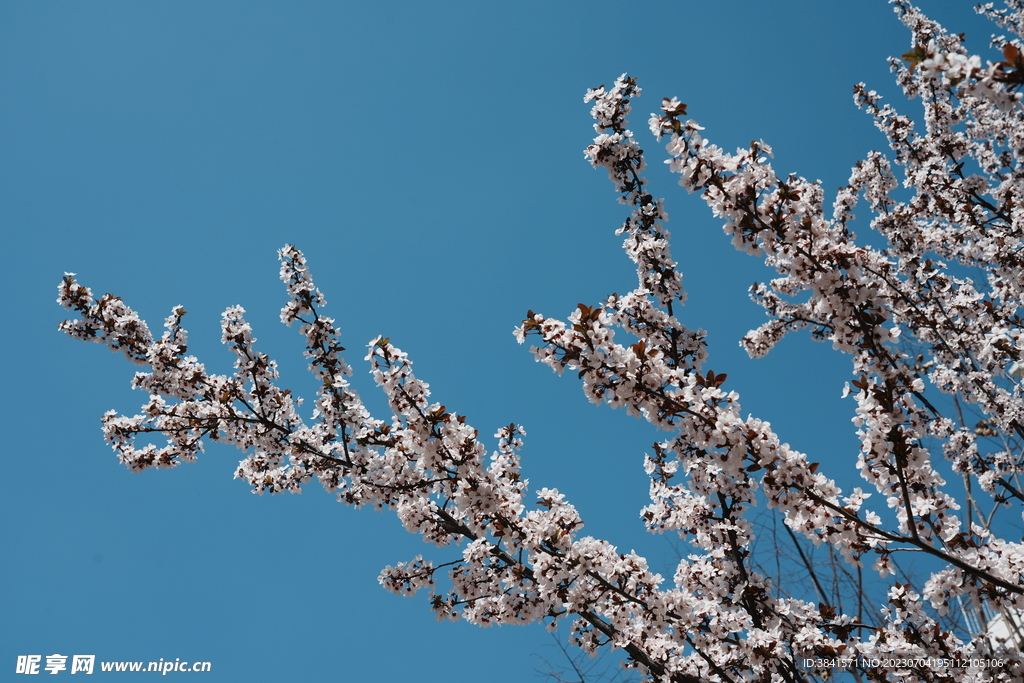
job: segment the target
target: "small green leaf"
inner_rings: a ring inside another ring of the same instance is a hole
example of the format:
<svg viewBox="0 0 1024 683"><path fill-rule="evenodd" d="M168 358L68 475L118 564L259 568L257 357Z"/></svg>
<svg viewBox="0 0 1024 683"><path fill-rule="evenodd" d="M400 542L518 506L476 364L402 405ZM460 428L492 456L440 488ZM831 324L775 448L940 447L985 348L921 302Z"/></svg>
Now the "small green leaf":
<svg viewBox="0 0 1024 683"><path fill-rule="evenodd" d="M913 49L903 54L902 59L910 64L911 74L918 64L928 58L927 52L924 46L916 45Z"/></svg>

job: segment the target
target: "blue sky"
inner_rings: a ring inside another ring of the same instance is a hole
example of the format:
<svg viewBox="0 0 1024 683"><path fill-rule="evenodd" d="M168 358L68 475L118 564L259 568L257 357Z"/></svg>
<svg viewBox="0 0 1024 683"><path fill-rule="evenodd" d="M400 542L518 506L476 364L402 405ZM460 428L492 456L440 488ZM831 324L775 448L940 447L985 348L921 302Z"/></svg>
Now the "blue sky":
<svg viewBox="0 0 1024 683"><path fill-rule="evenodd" d="M774 147L776 169L822 180L829 191L846 182L851 164L886 142L851 102L854 82L894 94L885 58L908 50L909 35L882 0L853 3L722 1L452 3L448 2L8 2L0 4L0 219L8 256L2 276L10 307L3 339L7 481L0 539L0 665L9 672L20 654L95 654L98 660L206 660L214 666L204 680L526 681L556 653L542 627L487 629L435 621L423 596L404 600L378 588L379 570L428 549L390 514L347 509L314 485L301 496L257 497L231 475L241 453L213 446L197 464L137 475L120 466L100 435L99 416L110 407L132 415L145 398L127 386L135 368L99 348L60 336L56 285L68 270L98 294L114 291L157 327L175 304L186 307L191 350L214 371L228 372L231 355L219 345L219 315L228 305L244 305L261 347L281 363L283 383L311 397L298 334L277 322L285 291L277 278L276 249L288 242L301 248L345 335L357 389L378 417L387 410L362 362L366 342L382 333L409 354L439 400L487 435L513 420L527 427L523 466L532 488L559 487L581 511L589 533L645 553L670 576L675 549L669 539L646 536L636 514L647 498L641 458L659 435L626 415L587 404L573 376L558 378L515 342L511 333L529 308L556 317L636 286L633 270L613 233L625 215L604 172L589 168L581 152L593 135L583 92L627 72L641 79L632 127L648 153L653 190L665 198L689 300L682 320L709 331L712 370L727 373L746 411L771 421L783 438L844 478L854 471L853 403L838 399L850 365L827 347L796 335L760 362L748 359L736 342L764 316L745 296L750 283L767 275L754 259L734 251L699 198L686 195L660 163L665 154L646 131L646 119L664 96L679 96L713 140L728 150L761 138ZM971 13L972 2L922 4L985 56L990 27Z"/></svg>

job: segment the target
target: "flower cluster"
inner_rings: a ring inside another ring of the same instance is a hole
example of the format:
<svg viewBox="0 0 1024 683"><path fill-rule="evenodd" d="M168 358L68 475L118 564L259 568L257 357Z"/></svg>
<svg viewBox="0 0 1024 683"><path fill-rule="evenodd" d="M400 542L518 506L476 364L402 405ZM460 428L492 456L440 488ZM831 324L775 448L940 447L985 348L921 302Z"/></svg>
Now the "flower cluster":
<svg viewBox="0 0 1024 683"><path fill-rule="evenodd" d="M577 373L587 399L641 417L669 434L644 458L652 502L639 512L651 533L675 532L692 547L669 580L651 571L644 558L582 533L583 519L559 491L542 487L531 500L519 464L525 429L513 423L498 431L493 453L464 418L435 401L405 354L384 337L371 341L366 358L392 412L385 420L373 418L351 386L336 323L321 313L327 302L313 283L303 254L290 245L278 252L289 298L280 320L299 329L318 388L311 420L299 416L300 401L279 386L275 362L259 351L240 306L224 312L223 340L235 355L234 374L214 375L188 353L181 306L174 309L159 340L123 301L109 294L97 300L68 273L57 300L82 318L60 325L72 337L98 341L146 368L133 382L151 396L137 416L104 415L105 437L133 471L194 461L206 439L235 445L248 454L235 472L258 493L296 492L315 478L343 503L393 510L407 530L440 547L461 546L450 562L436 564L420 556L384 569L379 582L403 596L426 588L438 619L464 619L480 625L571 619L573 641L587 652L619 648L648 679L675 683L803 682L829 674L800 664L808 658L990 659L996 646L981 628L943 621L966 604L982 615L1024 610L1024 546L994 532L995 511L1024 503L1022 488L1024 321L1024 122L1018 89L1024 85L1024 3L1013 0L1006 10L980 9L1018 38L998 42L1004 59L987 64L904 0L893 3L912 35L912 49L892 64L906 97L925 103L921 126L860 84L854 97L889 141L891 156L872 151L854 169L827 213L823 188L798 176L778 177L764 141L728 153L706 139L679 99L665 99L649 127L665 144L681 186L704 199L737 249L762 258L779 276L750 290L768 320L741 340L751 357L764 356L786 333L803 328L852 360L846 392L856 402L854 422L861 445L855 462L866 487L845 492L814 462L782 441L767 422L743 414L725 373L709 369L704 330L686 327L677 316L686 297L670 244L665 207L647 191L644 156L626 122L640 87L628 76L587 92L598 135L584 153L592 165L605 169L630 214L618 231L637 274L637 288L594 305L580 304L565 321L529 311L515 334L543 364ZM753 507L761 501L781 516L819 600L790 593L755 561ZM887 601L877 614L847 612L821 584L802 548L808 542L829 548L843 565L887 583ZM868 680L1006 682L1024 679L1024 658L1002 651L1004 667L878 671L857 663ZM927 556L933 567L920 585L890 582L904 552ZM862 201L885 247L858 242L851 225ZM162 434L168 444L135 446L139 434ZM885 509L865 507L873 495Z"/></svg>

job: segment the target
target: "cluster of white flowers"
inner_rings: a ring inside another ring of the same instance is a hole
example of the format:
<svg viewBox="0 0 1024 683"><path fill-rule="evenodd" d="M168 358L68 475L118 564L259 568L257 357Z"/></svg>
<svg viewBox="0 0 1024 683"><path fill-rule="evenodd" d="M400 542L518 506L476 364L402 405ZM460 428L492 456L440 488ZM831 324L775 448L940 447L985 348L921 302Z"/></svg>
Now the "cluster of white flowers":
<svg viewBox="0 0 1024 683"><path fill-rule="evenodd" d="M139 416L104 415L105 436L129 468L171 467L195 459L205 439L234 444L248 454L235 472L258 492L296 492L314 478L346 504L393 509L406 529L439 546L465 544L453 561L438 565L419 557L383 570L380 584L403 596L427 587L436 616L487 625L571 618L574 643L591 653L604 646L626 651L630 664L655 681L736 683L820 680L828 671L800 665L809 657L979 658L993 655L989 641L940 620L964 601L997 612L1024 609L1024 545L994 535L977 499L987 495L989 507L1020 505L1024 403L1017 370L1024 359L1024 320L1017 316L1024 294L1024 122L1016 89L1024 75L1017 43L1006 43L1003 61L984 67L960 42L903 0L895 8L913 35L913 49L893 64L905 94L926 101L923 131L861 84L854 96L888 138L893 159L874 151L856 166L827 216L821 185L773 172L770 146L760 141L730 154L707 141L678 99L666 99L649 127L667 142L670 168L688 191L701 194L738 249L762 257L779 277L751 289L769 320L741 341L752 357L767 354L785 333L802 328L853 359L846 395L855 397L859 473L889 510L866 509L871 494L859 488L847 493L759 419L742 416L737 392L724 390L727 374L708 369L704 330L689 329L676 317L686 293L671 253L663 203L647 191L644 156L625 125L639 86L627 76L587 93L598 134L585 157L606 170L631 213L619 230L638 275L637 289L592 306L580 303L565 322L530 311L515 335L539 339L533 355L557 371L576 371L590 401L620 407L670 433L645 459L652 502L639 513L652 533L674 532L693 546L668 583L643 558L586 535L578 511L555 489L541 488L531 503L519 465L524 429L514 423L499 430L493 455L466 419L434 401L407 356L383 337L371 342L366 359L392 410L388 420L373 419L350 385L335 323L320 313L326 302L311 280L303 255L291 245L280 250L281 275L290 296L280 319L299 324L311 370L320 384L311 421L303 420L289 391L279 388L275 363L257 350L240 306L224 312L223 339L236 356L233 376L214 375L188 354L182 307L175 307L159 340L119 298L95 298L68 273L57 301L82 316L60 327L71 336L100 342L147 368L133 383L151 395ZM880 582L893 575L900 552L926 554L937 566L921 586L893 583L879 617L848 614L819 590L818 604L788 594L753 565L755 527L748 512L760 499L779 512L793 535L830 548L858 571L867 565ZM1024 680L1024 658L1005 651L1002 666L862 672L871 680L1004 682ZM855 241L852 210L863 200L874 214L871 226L888 241L884 249ZM927 387L984 417L977 425L945 415ZM1014 0L1007 10L981 9L1020 37L1024 5ZM966 513L941 472L944 467L964 478L970 498ZM163 433L168 445L134 447L137 434ZM914 196L900 202L894 163ZM968 267L984 273L984 283L962 276ZM637 342L616 343L617 328Z"/></svg>

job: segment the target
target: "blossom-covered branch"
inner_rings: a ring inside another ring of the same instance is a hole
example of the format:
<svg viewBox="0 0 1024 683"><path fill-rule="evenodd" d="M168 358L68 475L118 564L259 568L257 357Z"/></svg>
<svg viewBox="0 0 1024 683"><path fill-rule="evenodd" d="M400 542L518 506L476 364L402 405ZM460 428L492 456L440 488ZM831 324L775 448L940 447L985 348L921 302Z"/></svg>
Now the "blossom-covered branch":
<svg viewBox="0 0 1024 683"><path fill-rule="evenodd" d="M857 468L867 487L845 491L807 455L792 449L765 421L741 413L738 393L725 389L728 373L710 369L704 331L681 323L682 277L672 256L663 203L649 193L644 155L627 125L638 82L627 76L588 92L597 136L584 153L593 165L605 169L630 213L618 231L637 272L637 288L594 305L580 303L565 321L529 311L515 335L538 340L532 354L557 372L577 372L588 400L624 410L668 432L644 459L652 500L639 514L651 533L675 532L692 546L668 582L642 558L582 532L583 519L559 491L541 487L532 498L519 464L525 429L513 423L497 431L493 453L463 416L434 401L406 355L386 338L372 340L365 359L391 408L385 419L372 417L351 385L338 330L300 252L289 244L278 253L289 298L280 318L306 338L305 355L319 386L311 419L299 415L300 400L279 385L275 362L258 350L240 306L223 313L223 340L236 356L233 375L212 375L188 352L183 307L174 307L160 339L117 297L97 299L68 273L57 301L82 317L60 325L72 337L100 342L145 368L132 382L151 395L138 416L103 415L105 435L124 464L136 471L194 461L208 440L236 445L247 454L235 473L260 493L296 492L315 478L342 503L393 510L407 529L439 547L462 546L439 565L421 555L383 570L379 581L390 591L407 596L427 587L436 616L483 625L571 619L573 643L592 654L604 647L625 651L629 664L656 682L818 681L830 674L807 659L842 657L869 680L1009 682L1024 679L1024 658L979 631L951 625L945 618L966 603L982 614L1019 614L1024 608L1024 545L1001 537L994 513L1023 503L1024 322L1018 314L1024 291L1024 192L1023 2L981 10L1017 37L995 40L1002 59L987 64L904 0L895 9L912 34L912 48L892 65L904 94L925 104L920 125L859 84L854 98L886 136L893 157L872 151L854 169L827 213L821 184L775 174L766 142L728 153L706 140L680 100L666 98L649 127L668 147L670 169L709 205L737 249L762 258L779 276L750 291L769 319L741 341L751 357L764 356L786 334L803 328L852 359L846 394L856 400ZM782 590L782 577L765 574L753 545L759 532L750 510L761 501L782 518L804 563L803 541L825 546L886 589L887 601L877 614L849 614L828 599L813 573L817 602ZM902 553L927 555L931 573L916 584L892 581ZM864 662L888 658L910 661L975 661L983 664L881 670ZM854 209L864 204L885 247L856 240ZM163 434L166 446L134 443L146 434ZM883 509L864 506L873 493L886 502Z"/></svg>

